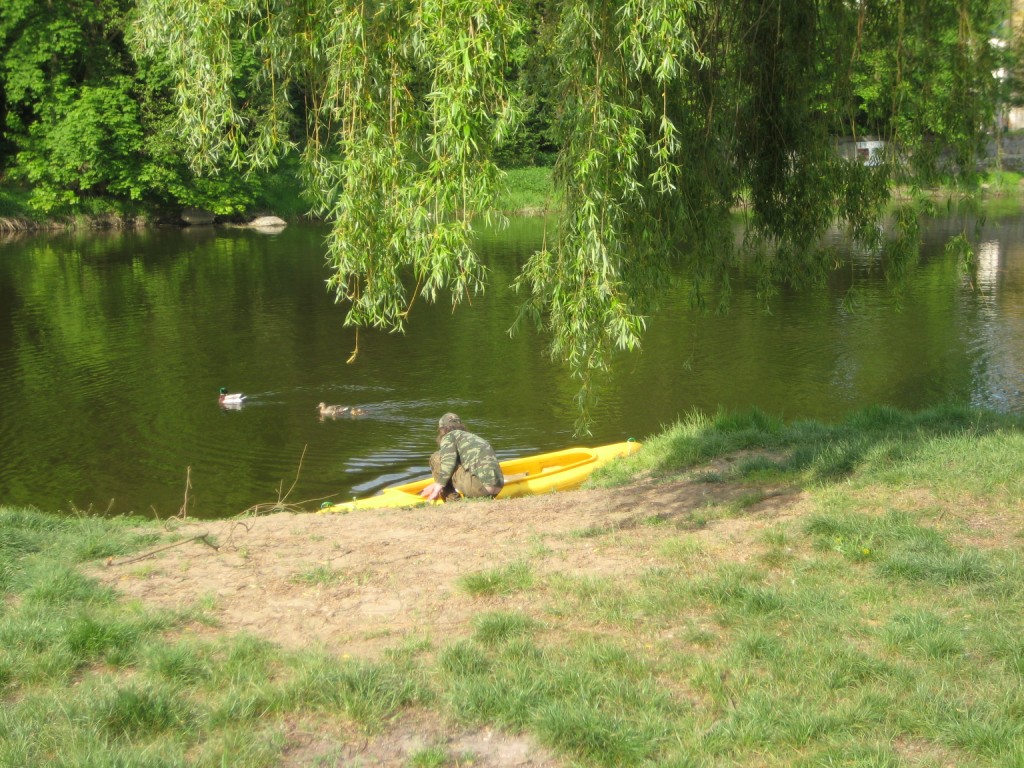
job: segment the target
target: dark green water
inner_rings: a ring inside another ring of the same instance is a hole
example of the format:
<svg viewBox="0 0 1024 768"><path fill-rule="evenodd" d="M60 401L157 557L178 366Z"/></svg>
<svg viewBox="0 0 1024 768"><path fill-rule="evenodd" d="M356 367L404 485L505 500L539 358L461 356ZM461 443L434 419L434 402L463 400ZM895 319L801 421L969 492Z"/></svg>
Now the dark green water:
<svg viewBox="0 0 1024 768"><path fill-rule="evenodd" d="M482 240L481 253L493 274L489 293L452 313L450 305L417 307L406 335L362 332L357 362L346 364L356 339L327 292L322 228L292 226L272 237L239 229L35 236L0 242L0 503L66 512L74 509L169 516L179 512L189 478L189 515L211 518L230 516L280 497L314 510L323 498L348 499L424 473L438 415L454 409L504 456L647 436L691 410L759 408L788 418L835 419L852 410L881 403L914 409L952 400L1016 413L1024 409L1024 220L990 225L979 241L979 267L969 280L941 250L944 222L928 229L921 264L898 310L888 293L875 258L850 253L836 240L846 262L825 291L778 296L768 316L741 282L727 316L701 316L690 310L683 281L666 294L661 311L651 318L642 354L620 356L596 406L592 437L573 438L575 384L547 358L533 332L508 337L518 300L506 286L543 235L543 221L524 220ZM364 406L368 415L355 420L320 421L314 409L319 401ZM243 409L223 410L216 400L221 385L250 396ZM844 310L841 300L852 280L860 287L864 303L856 314Z"/></svg>

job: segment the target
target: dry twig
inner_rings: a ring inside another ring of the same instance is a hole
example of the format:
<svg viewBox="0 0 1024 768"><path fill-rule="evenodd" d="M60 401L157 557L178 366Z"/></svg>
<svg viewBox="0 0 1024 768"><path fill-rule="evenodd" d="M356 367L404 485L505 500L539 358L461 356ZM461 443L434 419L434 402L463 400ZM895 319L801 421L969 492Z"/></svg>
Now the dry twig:
<svg viewBox="0 0 1024 768"><path fill-rule="evenodd" d="M138 556L117 562L111 557L106 562L106 566L124 565L147 559L162 551L194 541L201 541L217 551L219 551L219 546L213 543L208 537L208 533L202 533L189 538L160 547Z"/></svg>
<svg viewBox="0 0 1024 768"><path fill-rule="evenodd" d="M305 513L309 511L304 505L314 502L318 503L332 498L331 496L314 499L308 499L301 502L291 503L287 501L299 480L303 461L308 445L305 445L296 472L295 477L287 492L281 495L282 482L278 488L278 498L276 502L258 503L249 507L238 515L239 517L269 515L281 512L300 513Z"/></svg>
<svg viewBox="0 0 1024 768"><path fill-rule="evenodd" d="M191 469L190 465L187 469L186 482L184 494L184 500L177 516L183 520L187 518L187 507L189 499L189 492L191 488L191 481L190 479Z"/></svg>

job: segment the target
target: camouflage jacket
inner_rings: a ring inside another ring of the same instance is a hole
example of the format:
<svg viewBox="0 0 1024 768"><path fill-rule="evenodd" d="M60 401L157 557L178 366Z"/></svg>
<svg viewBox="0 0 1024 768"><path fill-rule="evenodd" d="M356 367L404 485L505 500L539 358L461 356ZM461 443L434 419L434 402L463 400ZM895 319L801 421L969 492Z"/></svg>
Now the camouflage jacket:
<svg viewBox="0 0 1024 768"><path fill-rule="evenodd" d="M443 486L450 480L456 469L460 464L486 486L502 486L503 477L496 454L488 442L475 434L464 430L453 430L443 436L439 445L440 482Z"/></svg>

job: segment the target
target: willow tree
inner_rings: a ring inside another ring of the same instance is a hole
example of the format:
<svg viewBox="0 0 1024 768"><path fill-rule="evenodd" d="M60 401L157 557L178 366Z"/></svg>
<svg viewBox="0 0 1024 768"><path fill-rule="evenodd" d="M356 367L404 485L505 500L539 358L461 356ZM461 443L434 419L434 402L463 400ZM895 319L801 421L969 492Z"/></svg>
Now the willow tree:
<svg viewBox="0 0 1024 768"><path fill-rule="evenodd" d="M520 96L517 73L547 64L559 154L554 175L561 202L557 237L528 261L515 283L524 297L520 319L533 320L550 333L552 351L586 386L617 349L637 349L658 288L681 269L691 277L696 303L728 297L730 267L756 269L760 294L767 298L782 285L814 286L834 264L818 244L824 230L839 221L856 237L880 248L878 222L894 184L913 190L942 178L971 185L996 102L992 39L1007 11L994 0L462 0L139 0L139 51L165 59L177 74L181 131L196 164L260 167L294 147L303 153L307 191L332 222L329 287L349 306L346 323L401 331L417 298L459 301L484 287L486 274L473 249L473 221L491 220L502 177L492 158L521 122ZM882 137L889 151L877 166L851 162L837 151L838 137ZM897 268L914 257L916 212L901 209L889 251ZM747 213L747 234L740 249L733 246L730 213L740 204Z"/></svg>

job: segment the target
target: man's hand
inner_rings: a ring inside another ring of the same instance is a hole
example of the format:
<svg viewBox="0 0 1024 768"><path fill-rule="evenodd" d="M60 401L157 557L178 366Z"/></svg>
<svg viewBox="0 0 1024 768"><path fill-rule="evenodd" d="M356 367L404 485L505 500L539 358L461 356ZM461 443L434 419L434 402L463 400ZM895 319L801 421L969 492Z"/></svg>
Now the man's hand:
<svg viewBox="0 0 1024 768"><path fill-rule="evenodd" d="M433 482L422 490L419 495L428 500L436 500L443 490L444 486L436 482Z"/></svg>

